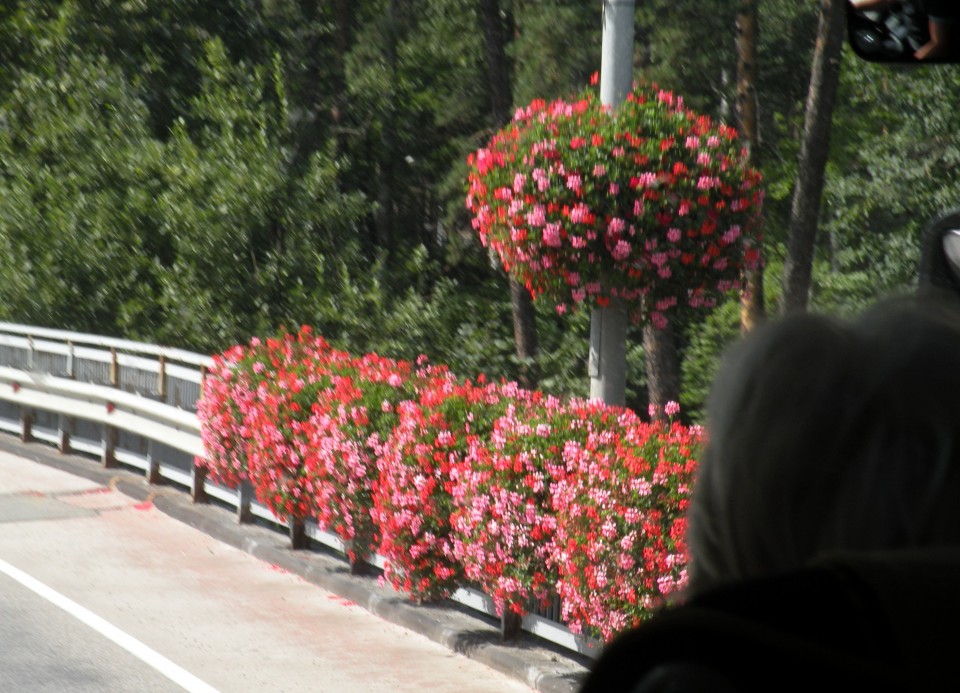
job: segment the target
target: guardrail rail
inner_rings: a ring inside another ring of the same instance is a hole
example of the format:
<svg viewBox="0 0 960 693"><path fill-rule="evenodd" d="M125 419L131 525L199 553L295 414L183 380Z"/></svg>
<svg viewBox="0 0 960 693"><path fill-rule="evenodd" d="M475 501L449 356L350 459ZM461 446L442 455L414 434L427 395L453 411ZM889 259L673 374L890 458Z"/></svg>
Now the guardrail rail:
<svg viewBox="0 0 960 693"><path fill-rule="evenodd" d="M104 467L120 464L141 470L149 483L169 482L188 490L196 503L212 497L236 510L238 522L246 522L258 517L289 533L302 532L303 536L346 555L347 548L339 537L310 521L295 529L254 499L249 483L230 489L210 481L194 461L205 456L196 409L211 357L183 350L94 335L0 322L0 430L19 436L25 442L40 441L57 446L62 453L78 452L98 457ZM598 641L573 633L559 622L560 606L557 599L552 606L524 616L520 628L567 649L594 657L600 649ZM460 588L451 599L495 618L493 599L476 589ZM377 554L368 561L382 570L385 559Z"/></svg>

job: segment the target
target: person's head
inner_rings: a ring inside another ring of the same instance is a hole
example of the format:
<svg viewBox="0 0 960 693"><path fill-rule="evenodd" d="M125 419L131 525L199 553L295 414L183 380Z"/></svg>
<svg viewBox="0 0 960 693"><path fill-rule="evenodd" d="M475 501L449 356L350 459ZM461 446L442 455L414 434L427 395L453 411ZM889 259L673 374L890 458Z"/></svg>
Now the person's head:
<svg viewBox="0 0 960 693"><path fill-rule="evenodd" d="M767 325L748 337L728 356L709 402L708 443L689 510L690 591L694 592L726 582L799 568L821 553L846 550L872 550L960 544L960 311L950 301L928 298L887 301L851 323L820 316L798 315Z"/></svg>

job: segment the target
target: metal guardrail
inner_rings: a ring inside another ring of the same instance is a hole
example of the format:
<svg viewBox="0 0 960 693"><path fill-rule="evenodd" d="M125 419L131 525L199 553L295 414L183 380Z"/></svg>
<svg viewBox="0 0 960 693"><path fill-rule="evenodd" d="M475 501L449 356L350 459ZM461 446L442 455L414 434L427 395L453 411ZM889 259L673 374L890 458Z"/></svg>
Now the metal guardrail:
<svg viewBox="0 0 960 693"><path fill-rule="evenodd" d="M143 471L149 483L171 482L189 490L195 502L211 497L236 509L238 522L251 521L255 516L291 532L291 527L254 499L249 483L235 489L223 487L205 478L204 470L194 462L205 457L196 409L207 369L212 365L212 357L191 352L113 338L0 322L0 430L20 436L24 442L40 440L57 446L62 453L80 452L99 457L105 467L121 463ZM601 647L597 640L574 634L559 622L559 604L522 618L522 629L578 653L595 656ZM495 618L493 599L480 591L461 587L451 599ZM302 529L306 537L346 555L347 547L340 538L308 520ZM382 570L385 558L375 554L369 561Z"/></svg>

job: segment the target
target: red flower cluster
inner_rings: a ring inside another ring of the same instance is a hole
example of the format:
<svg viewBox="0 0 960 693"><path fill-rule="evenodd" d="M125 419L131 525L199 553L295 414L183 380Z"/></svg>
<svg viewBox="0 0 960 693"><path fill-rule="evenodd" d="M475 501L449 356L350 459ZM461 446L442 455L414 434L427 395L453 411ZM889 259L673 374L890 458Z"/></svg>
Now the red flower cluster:
<svg viewBox="0 0 960 693"><path fill-rule="evenodd" d="M478 584L492 596L498 608L522 613L535 602L560 594L565 622L575 631L589 631L608 638L637 622L684 581L683 514L701 441L701 430L676 424L644 423L632 412L593 401L563 401L507 383L460 382L444 367L408 364L372 355L357 358L334 349L307 329L232 349L216 358L198 407L208 459L201 461L221 483L232 485L248 478L261 500L280 517L314 518L346 540L356 561L377 550L386 558L385 578L417 600L436 600L466 583Z"/></svg>
<svg viewBox="0 0 960 693"><path fill-rule="evenodd" d="M591 89L571 101L534 101L469 159L467 206L482 243L496 251L505 267L536 296L546 294L557 302L560 313L585 303L608 304L611 299L622 299L636 320L645 319L660 327L678 306L711 307L722 294L739 288L742 269L758 266L758 222L762 196L759 173L749 167L734 130L684 108L681 98L655 88L635 88L615 113L602 106Z"/></svg>

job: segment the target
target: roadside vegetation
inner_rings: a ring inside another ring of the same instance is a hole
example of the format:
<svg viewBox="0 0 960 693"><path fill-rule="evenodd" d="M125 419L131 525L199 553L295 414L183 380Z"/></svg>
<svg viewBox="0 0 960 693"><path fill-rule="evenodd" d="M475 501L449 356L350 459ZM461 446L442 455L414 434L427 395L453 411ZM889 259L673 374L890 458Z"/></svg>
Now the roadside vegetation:
<svg viewBox="0 0 960 693"><path fill-rule="evenodd" d="M576 94L600 63L600 4L573 0L215 0L199 3L188 0L20 0L0 9L0 319L133 338L212 353L306 323L338 349L412 360L422 353L463 377L507 378L558 396L586 394L587 314L557 314L550 303L529 305L473 231L466 205L467 155L486 145L519 105ZM814 222L809 307L822 312L851 313L885 293L909 290L914 280L921 227L930 216L960 201L957 70L934 68L901 70L864 64L843 48L826 152L823 195ZM738 128L763 179L764 301L758 314L779 312L783 267L796 268L789 239L800 223L790 208L800 180L817 174L802 153L815 41L828 2L648 0L638 4L635 74L683 96L690 108ZM675 345L684 415L697 419L721 352L741 331L740 305L735 297L710 311L677 316ZM642 327L629 328L627 403L642 413L647 403ZM752 18L756 33L736 31Z"/></svg>

